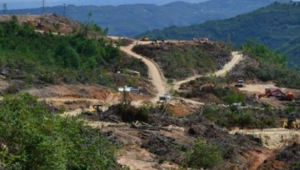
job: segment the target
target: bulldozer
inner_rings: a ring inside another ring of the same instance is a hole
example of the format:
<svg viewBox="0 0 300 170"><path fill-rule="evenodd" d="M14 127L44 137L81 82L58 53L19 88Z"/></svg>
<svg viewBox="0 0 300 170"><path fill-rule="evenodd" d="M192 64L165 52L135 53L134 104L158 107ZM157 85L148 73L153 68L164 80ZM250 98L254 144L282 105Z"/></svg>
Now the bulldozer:
<svg viewBox="0 0 300 170"><path fill-rule="evenodd" d="M291 114L293 115L288 116L286 121L283 122L283 128L294 129L298 128L298 126L296 122L296 118L295 115Z"/></svg>
<svg viewBox="0 0 300 170"><path fill-rule="evenodd" d="M102 105L98 104L99 105L94 105L87 110L86 110L81 113L88 115L93 115L98 114L99 115L104 111L101 109Z"/></svg>

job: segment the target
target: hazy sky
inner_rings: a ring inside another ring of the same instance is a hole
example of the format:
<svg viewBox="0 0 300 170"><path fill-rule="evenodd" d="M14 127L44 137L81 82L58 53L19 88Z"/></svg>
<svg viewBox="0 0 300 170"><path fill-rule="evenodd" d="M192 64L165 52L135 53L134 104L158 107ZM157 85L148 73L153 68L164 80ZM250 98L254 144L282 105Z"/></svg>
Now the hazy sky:
<svg viewBox="0 0 300 170"><path fill-rule="evenodd" d="M177 0L45 0L45 5L48 6L53 6L65 4L84 5L112 5L129 4L142 3L155 4L160 5L172 2L179 1ZM6 3L8 9L25 8L30 8L41 7L42 5L43 0L0 0L1 10L2 4ZM183 1L193 3L197 3L202 2L208 0L180 0Z"/></svg>

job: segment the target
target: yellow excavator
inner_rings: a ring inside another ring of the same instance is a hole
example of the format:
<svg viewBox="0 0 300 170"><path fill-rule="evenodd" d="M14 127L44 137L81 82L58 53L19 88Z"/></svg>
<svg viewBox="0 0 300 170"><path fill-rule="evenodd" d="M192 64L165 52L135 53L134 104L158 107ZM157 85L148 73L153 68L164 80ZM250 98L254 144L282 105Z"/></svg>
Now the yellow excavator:
<svg viewBox="0 0 300 170"><path fill-rule="evenodd" d="M286 121L283 122L283 128L293 129L298 128L298 126L296 122L296 118L295 115L292 114L288 116Z"/></svg>
<svg viewBox="0 0 300 170"><path fill-rule="evenodd" d="M103 106L101 105L94 105L87 110L83 111L83 114L89 115L100 114L103 112L101 108Z"/></svg>

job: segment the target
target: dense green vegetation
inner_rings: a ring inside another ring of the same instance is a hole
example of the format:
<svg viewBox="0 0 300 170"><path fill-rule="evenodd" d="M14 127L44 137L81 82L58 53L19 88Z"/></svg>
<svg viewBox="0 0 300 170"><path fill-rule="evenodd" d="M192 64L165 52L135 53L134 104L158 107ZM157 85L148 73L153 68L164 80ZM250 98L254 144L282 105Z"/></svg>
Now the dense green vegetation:
<svg viewBox="0 0 300 170"><path fill-rule="evenodd" d="M254 76L263 81L273 81L275 82L277 86L282 86L286 87L299 88L300 86L299 73L300 72L293 69L289 69L285 66L287 66L287 57L278 53L270 51L268 47L264 45L258 44L252 41L249 41L249 42L243 45L242 48L243 53L259 61L259 63L260 63L258 67L246 67L245 73L247 77L252 77Z"/></svg>
<svg viewBox="0 0 300 170"><path fill-rule="evenodd" d="M2 168L7 169L55 169L59 170L66 169L106 169L116 169L116 164L114 156L114 146L104 138L102 134L97 130L86 126L81 122L73 118L64 118L57 114L52 114L47 106L43 102L38 102L36 98L27 94L23 94L16 96L6 96L0 105L0 162Z"/></svg>
<svg viewBox="0 0 300 170"><path fill-rule="evenodd" d="M16 69L29 80L33 80L35 78L46 83L54 83L61 80L69 83L78 81L81 82L95 82L106 85L110 83L109 77L106 74L105 70L108 69L107 65L115 63L120 55L119 50L112 45L107 43L105 39L88 39L83 32L74 35L58 36L53 35L50 33L46 33L42 35L34 32L34 29L28 25L22 26L18 24L18 23L15 17L11 22L5 22L0 24L0 45L0 53L1 59L0 64L2 68L6 68L12 71Z"/></svg>
<svg viewBox="0 0 300 170"><path fill-rule="evenodd" d="M281 52L279 53L286 54L288 57L289 55L288 62L289 60L288 65L290 67L299 69L300 68L299 61L298 56L299 58L300 50L300 36L296 37L290 41L287 42L283 45L279 47L276 51Z"/></svg>
<svg viewBox="0 0 300 170"><path fill-rule="evenodd" d="M70 83L78 82L83 83L97 83L102 85L111 86L112 84L112 77L110 73L118 66L120 67L133 66L144 75L147 73L142 62L131 58L125 60L123 55L118 48L114 47L112 43L104 38L97 39L87 38L87 32L91 29L103 35L102 29L92 24L85 25L81 31L63 36L57 36L47 32L44 34L36 33L33 27L26 25L19 25L15 16L12 21L0 23L0 66L6 77L13 79L16 77L22 78L28 84L51 83L65 82ZM121 57L124 62L120 63Z"/></svg>
<svg viewBox="0 0 300 170"><path fill-rule="evenodd" d="M205 141L199 140L198 140L193 147L192 152L191 150L188 154L187 152L186 163L189 168L212 168L222 163L223 160L223 156L220 148L216 145L212 143L206 143Z"/></svg>
<svg viewBox="0 0 300 170"><path fill-rule="evenodd" d="M227 108L223 108L213 104L211 105L207 105L204 109L203 113L204 117L220 126L229 128L237 126L243 128L275 128L277 125L276 118L277 120L278 116L276 112L271 110L249 109L247 109L231 110Z"/></svg>
<svg viewBox="0 0 300 170"><path fill-rule="evenodd" d="M195 37L206 37L213 40L221 40L227 42L232 42L234 45L239 46L244 43L245 43L248 38L253 38L259 42L268 45L272 50L279 49L279 51L289 55L291 65L296 65L291 62L295 60L298 64L297 58L299 49L299 44L300 22L299 18L300 12L300 2L280 3L276 2L269 6L261 8L261 9L229 19L223 20L209 21L202 24L183 27L172 26L161 31L157 30L142 34L147 35L152 38L175 39L191 39ZM281 47L285 45L285 49L281 49Z"/></svg>
<svg viewBox="0 0 300 170"><path fill-rule="evenodd" d="M248 12L275 2L275 0L265 0L261 1L257 0L241 0L237 1L233 0L210 0L210 1L193 4L182 2L175 2L160 6L149 4L138 4L114 6L78 6L70 5L66 6L66 16L82 22L87 22L87 16L90 12L94 14L90 19L95 21L99 25L105 28L109 28L109 33L113 35L131 36L135 36L149 30L162 28L173 25L182 26L198 23L213 19L219 19L232 17L243 13ZM41 14L42 10L39 8L35 9L10 10L8 13L13 14ZM63 15L63 10L62 6L58 6L54 7L45 8L46 13L55 13ZM276 0L282 2L287 2L290 0Z"/></svg>

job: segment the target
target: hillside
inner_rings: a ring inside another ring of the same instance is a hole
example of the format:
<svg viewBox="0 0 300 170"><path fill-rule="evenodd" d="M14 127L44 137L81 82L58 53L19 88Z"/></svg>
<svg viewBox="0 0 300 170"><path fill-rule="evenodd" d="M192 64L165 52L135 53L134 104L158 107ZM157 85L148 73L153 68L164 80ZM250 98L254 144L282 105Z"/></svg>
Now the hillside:
<svg viewBox="0 0 300 170"><path fill-rule="evenodd" d="M266 0L262 1L258 0L241 0L237 1L233 0L210 0L210 1L194 4L182 2L175 2L160 6L148 4L122 5L118 6L78 6L70 5L66 6L66 16L79 21L84 22L92 20L97 24L104 28L109 28L109 35L135 36L149 30L159 29L173 25L181 26L185 26L197 23L201 23L213 19L222 19L231 17L254 10L272 3L276 0ZM42 8L37 8L35 9L29 9L13 10L7 11L11 14L42 14ZM55 13L63 15L63 6L45 8L46 13ZM288 2L288 0L278 0L281 2ZM88 16L89 12L93 14L90 18Z"/></svg>
<svg viewBox="0 0 300 170"><path fill-rule="evenodd" d="M265 161L270 159L278 153L276 160L283 161L282 166L286 169L294 167L299 170L298 157L292 154L298 145L288 148L281 153L277 149L289 143L300 142L299 131L280 128L282 119L292 112L296 112L296 118L300 117L299 108L285 107L285 104L297 104L290 101L280 101L271 96L258 100L254 95L265 88L268 84L255 85L259 83L272 81L279 86L300 88L298 74L285 67L286 57L272 52L265 46L253 43L243 44L241 52L232 52L228 44L201 39L194 41L143 41L113 37L107 37L102 29L92 23L78 25L78 23L57 15L36 16L24 15L22 16L13 16L11 21L0 22L0 41L1 45L0 60L0 86L3 97L0 103L0 166L4 169L105 169L109 170L148 169L158 170L165 169L214 169L218 170L245 169L256 169L260 166L270 169L276 165ZM137 85L141 90L137 92L114 90L121 85ZM246 87L240 88L234 87L233 83L240 77L244 78ZM170 100L161 100L160 94L173 94ZM231 103L242 102L243 106L234 108ZM293 89L294 95L299 96L300 90ZM7 20L8 16L2 16L0 19ZM251 92L251 86L256 86ZM166 80L163 74L170 80Z"/></svg>
<svg viewBox="0 0 300 170"><path fill-rule="evenodd" d="M0 93L14 93L30 87L41 87L51 84L60 84L64 83L71 84L96 84L114 88L120 85L125 85L138 86L142 81L142 77L147 75L147 70L142 62L129 57L118 49L106 36L100 27L91 24L83 25L67 18L56 15L32 16L27 15L19 16L0 16L0 39L1 49L0 54L1 58L0 67L1 80L10 79L10 86L6 89L2 87ZM115 71L129 69L139 71L141 77L133 81L132 77L118 73Z"/></svg>
<svg viewBox="0 0 300 170"><path fill-rule="evenodd" d="M202 42L204 43L190 41L190 42L187 41L183 43L176 43L172 42L143 45L138 45L133 48L134 52L141 55L146 56L151 59L158 63L163 71L165 78L172 79L181 80L194 75L201 74L210 73L220 69L228 62L230 61L231 53L230 55L231 50L229 46L225 44L221 43L213 42Z"/></svg>
<svg viewBox="0 0 300 170"><path fill-rule="evenodd" d="M277 49L277 51L287 55L290 56L289 59L289 66L297 68L300 68L299 61L299 56L298 58L300 51L300 37L296 37L296 35L293 39L285 43Z"/></svg>
<svg viewBox="0 0 300 170"><path fill-rule="evenodd" d="M228 42L231 42L237 46L240 45L250 38L267 45L273 50L278 49L278 51L290 55L289 63L296 61L297 45L297 36L300 32L300 20L298 19L300 15L300 2L292 2L290 3L276 3L258 10L229 19L223 20L209 21L202 24L183 27L170 27L161 31L157 30L143 34L143 35L147 35L152 38L177 39L191 39L195 37L206 37L213 40L220 40Z"/></svg>

